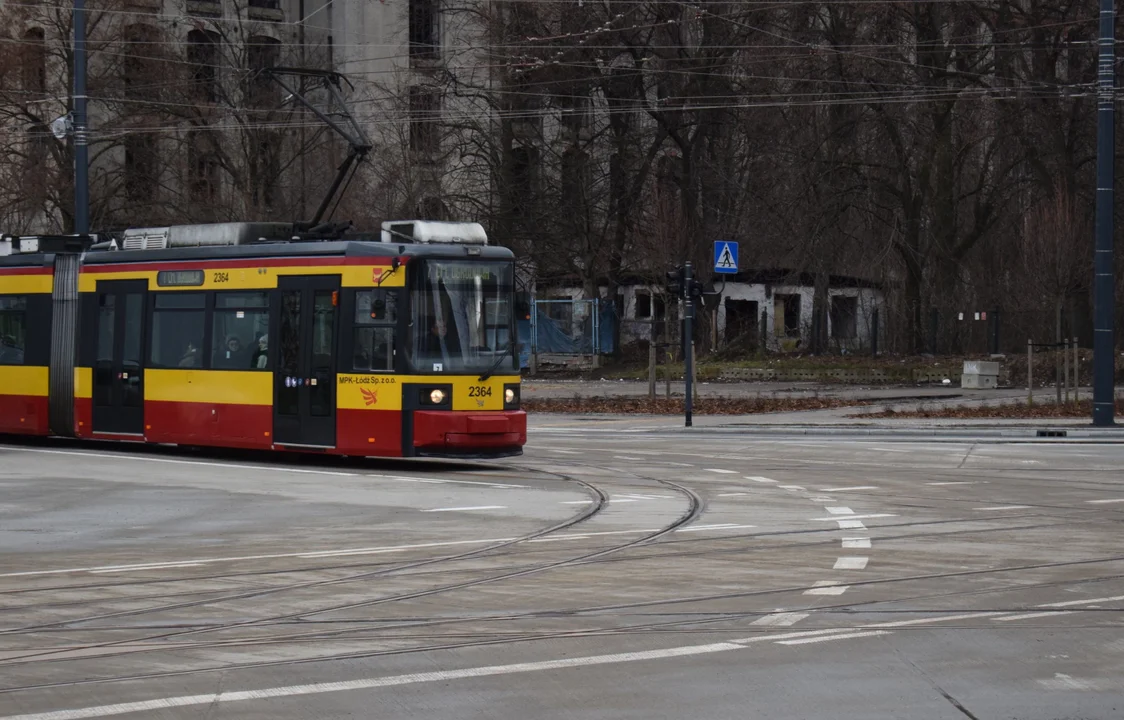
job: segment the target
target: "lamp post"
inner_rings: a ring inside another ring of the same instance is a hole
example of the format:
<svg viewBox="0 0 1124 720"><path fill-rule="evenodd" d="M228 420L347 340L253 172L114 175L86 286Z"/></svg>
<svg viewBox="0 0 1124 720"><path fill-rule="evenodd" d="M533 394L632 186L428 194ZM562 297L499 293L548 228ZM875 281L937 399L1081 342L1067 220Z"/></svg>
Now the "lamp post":
<svg viewBox="0 0 1124 720"><path fill-rule="evenodd" d="M86 55L86 21L85 0L74 0L73 11L74 44L73 55L73 104L74 148L74 229L77 234L87 234L89 230L88 146L86 79L87 60Z"/></svg>

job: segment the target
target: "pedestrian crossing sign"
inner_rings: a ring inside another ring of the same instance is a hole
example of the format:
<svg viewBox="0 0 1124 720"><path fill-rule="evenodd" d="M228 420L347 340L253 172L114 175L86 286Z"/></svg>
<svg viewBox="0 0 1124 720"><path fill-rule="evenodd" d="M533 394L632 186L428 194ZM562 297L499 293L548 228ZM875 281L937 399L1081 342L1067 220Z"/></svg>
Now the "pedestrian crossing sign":
<svg viewBox="0 0 1124 720"><path fill-rule="evenodd" d="M730 241L717 241L714 245L714 272L721 274L734 274L738 272L738 243Z"/></svg>

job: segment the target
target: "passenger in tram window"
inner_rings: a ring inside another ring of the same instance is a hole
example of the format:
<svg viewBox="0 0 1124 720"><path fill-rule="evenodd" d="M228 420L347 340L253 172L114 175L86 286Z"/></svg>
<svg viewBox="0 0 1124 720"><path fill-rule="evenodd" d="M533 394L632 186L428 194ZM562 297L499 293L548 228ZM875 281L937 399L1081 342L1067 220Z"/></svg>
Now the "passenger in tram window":
<svg viewBox="0 0 1124 720"><path fill-rule="evenodd" d="M186 346L185 350L179 362L179 367L198 367L198 350L193 343L189 342Z"/></svg>
<svg viewBox="0 0 1124 720"><path fill-rule="evenodd" d="M243 368L249 365L240 339L234 335L229 335L226 340L224 349L219 352L215 364L218 367L229 368Z"/></svg>
<svg viewBox="0 0 1124 720"><path fill-rule="evenodd" d="M253 355L251 362L251 368L262 369L266 369L268 362L268 335L263 335L258 341L258 346Z"/></svg>

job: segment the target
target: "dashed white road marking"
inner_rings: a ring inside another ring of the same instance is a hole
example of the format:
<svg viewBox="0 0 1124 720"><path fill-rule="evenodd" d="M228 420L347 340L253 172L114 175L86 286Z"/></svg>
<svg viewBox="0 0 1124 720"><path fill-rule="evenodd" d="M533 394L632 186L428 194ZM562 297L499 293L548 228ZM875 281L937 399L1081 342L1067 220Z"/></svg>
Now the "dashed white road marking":
<svg viewBox="0 0 1124 720"><path fill-rule="evenodd" d="M998 511L1005 510L1026 509L1032 506L1020 505L1007 505L1005 506L996 506L980 507L974 508L974 510L981 511Z"/></svg>
<svg viewBox="0 0 1124 720"><path fill-rule="evenodd" d="M825 496L814 496L809 498L812 502L821 503L833 502L836 499L831 497Z"/></svg>
<svg viewBox="0 0 1124 720"><path fill-rule="evenodd" d="M625 456L612 456L616 459L624 460L629 461L641 461L644 459L639 457Z"/></svg>
<svg viewBox="0 0 1124 720"><path fill-rule="evenodd" d="M749 493L741 492L732 492L730 493L720 493L715 496L718 497L727 497L742 496L749 495Z"/></svg>
<svg viewBox="0 0 1124 720"><path fill-rule="evenodd" d="M897 628L931 624L945 622L953 622L957 621L993 617L1004 613L989 611L954 615L940 615L932 617L898 621L892 621L865 625L861 628Z"/></svg>
<svg viewBox="0 0 1124 720"><path fill-rule="evenodd" d="M928 482L925 484L932 486L940 486L961 485L976 484L982 481L941 481L937 482Z"/></svg>
<svg viewBox="0 0 1124 720"><path fill-rule="evenodd" d="M831 514L836 515L854 515L854 512L851 508L843 506L829 506L824 509Z"/></svg>
<svg viewBox="0 0 1124 720"><path fill-rule="evenodd" d="M205 563L195 562L175 562L160 564L138 565L115 568L95 570L89 572L96 574L104 574L121 573L135 571L155 570L164 569L198 567L202 567Z"/></svg>
<svg viewBox="0 0 1124 720"><path fill-rule="evenodd" d="M865 525L861 520L853 519L839 519L834 521L838 523L838 528L842 530L847 529L866 529Z"/></svg>
<svg viewBox="0 0 1124 720"><path fill-rule="evenodd" d="M867 486L836 487L820 488L820 492L849 492L854 491L875 490L879 487L866 485Z"/></svg>
<svg viewBox="0 0 1124 720"><path fill-rule="evenodd" d="M1067 674L1059 673L1055 673L1054 678L1038 680L1038 683L1047 689L1056 690L1070 690L1087 691L1096 690L1104 684L1099 681L1075 678Z"/></svg>
<svg viewBox="0 0 1124 720"><path fill-rule="evenodd" d="M833 569L840 570L860 570L865 568L869 562L869 558L864 556L844 556L838 558L835 563Z"/></svg>
<svg viewBox="0 0 1124 720"><path fill-rule="evenodd" d="M778 612L769 614L761 617L751 623L754 626L781 627L787 627L792 625L809 616L809 613L789 612Z"/></svg>
<svg viewBox="0 0 1124 720"><path fill-rule="evenodd" d="M745 479L750 480L756 482L770 484L779 482L776 480L765 477L759 476L745 476Z"/></svg>
<svg viewBox="0 0 1124 720"><path fill-rule="evenodd" d="M779 488L794 491L802 491L806 489L805 487L796 485L780 485Z"/></svg>
<svg viewBox="0 0 1124 720"><path fill-rule="evenodd" d="M753 528L753 525L735 524L714 524L716 525L690 526L682 528L678 528L675 532L689 532L715 530Z"/></svg>
<svg viewBox="0 0 1124 720"><path fill-rule="evenodd" d="M1000 617L996 617L995 620L1001 622L1039 618L1046 617L1052 617L1077 613L1079 611L1073 610L1051 610L1049 611L1044 611L1012 615Z"/></svg>
<svg viewBox="0 0 1124 720"><path fill-rule="evenodd" d="M849 589L849 586L840 584L836 581L816 581L815 587L808 589L803 592L804 595L825 595L830 596L841 595Z"/></svg>
<svg viewBox="0 0 1124 720"><path fill-rule="evenodd" d="M847 633L797 639L777 641L777 644L784 645L798 645L848 639L885 635L890 634L889 631L881 630L867 631Z"/></svg>
<svg viewBox="0 0 1124 720"><path fill-rule="evenodd" d="M1124 595L1099 598L1092 598L1043 604L1038 605L1037 607L1070 607L1080 605L1091 605L1097 603L1124 601Z"/></svg>
<svg viewBox="0 0 1124 720"><path fill-rule="evenodd" d="M858 520L879 518L892 517L897 517L893 514L883 513L876 513L872 514L851 515L846 519L853 520ZM821 521L838 522L842 519L837 516L829 517L815 518L812 520Z"/></svg>
<svg viewBox="0 0 1124 720"><path fill-rule="evenodd" d="M506 509L507 506L489 505L484 505L482 506L470 506L443 508L429 509L421 510L421 512L431 513L436 512L448 512L471 511Z"/></svg>
<svg viewBox="0 0 1124 720"><path fill-rule="evenodd" d="M714 473L723 474L737 474L737 471L725 469L706 468L706 471Z"/></svg>
<svg viewBox="0 0 1124 720"><path fill-rule="evenodd" d="M856 537L854 538L842 538L842 548L871 548L871 539L867 537Z"/></svg>
<svg viewBox="0 0 1124 720"><path fill-rule="evenodd" d="M1109 499L1089 500L1085 502L1092 504L1105 504L1124 503L1124 498L1118 498L1116 499Z"/></svg>

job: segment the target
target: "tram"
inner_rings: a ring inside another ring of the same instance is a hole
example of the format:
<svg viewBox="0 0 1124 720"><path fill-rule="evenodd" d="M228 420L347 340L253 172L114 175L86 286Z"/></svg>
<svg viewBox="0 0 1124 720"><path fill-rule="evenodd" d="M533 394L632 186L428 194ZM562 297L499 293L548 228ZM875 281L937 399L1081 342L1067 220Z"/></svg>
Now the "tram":
<svg viewBox="0 0 1124 720"><path fill-rule="evenodd" d="M514 316L514 260L510 250L488 245L484 229L476 223L389 222L367 239L311 239L285 223L232 223L129 229L108 239L67 236L10 237L11 254L0 258L0 433L137 442L386 457L501 457L521 454L526 438L526 417L521 408Z"/></svg>

